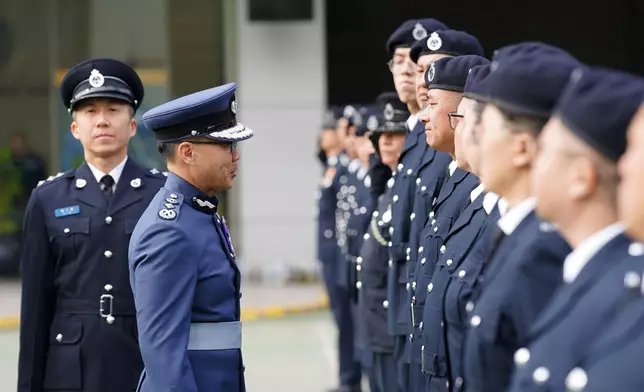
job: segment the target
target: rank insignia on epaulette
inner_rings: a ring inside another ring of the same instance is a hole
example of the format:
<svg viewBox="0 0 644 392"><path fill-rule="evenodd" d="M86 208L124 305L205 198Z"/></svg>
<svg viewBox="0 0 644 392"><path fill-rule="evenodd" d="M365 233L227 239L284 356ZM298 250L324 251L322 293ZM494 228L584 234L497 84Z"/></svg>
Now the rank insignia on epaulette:
<svg viewBox="0 0 644 392"><path fill-rule="evenodd" d="M171 220L175 219L177 215L175 210L167 209L161 209L158 214L161 219L167 220Z"/></svg>

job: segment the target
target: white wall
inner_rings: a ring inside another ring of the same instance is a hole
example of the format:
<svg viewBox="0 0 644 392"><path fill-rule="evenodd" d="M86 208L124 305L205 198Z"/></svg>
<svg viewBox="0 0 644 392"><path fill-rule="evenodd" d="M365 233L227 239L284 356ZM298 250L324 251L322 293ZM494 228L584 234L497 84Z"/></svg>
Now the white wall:
<svg viewBox="0 0 644 392"><path fill-rule="evenodd" d="M255 137L241 145L240 175L233 194L239 227L236 231L240 261L246 270L260 268L264 270L291 265L313 270L315 266L315 231L314 196L320 172L319 165L315 159L315 142L326 101L326 88L324 0L314 0L314 21L269 23L248 21L246 0L237 0L237 83L238 81L239 120L255 131Z"/></svg>

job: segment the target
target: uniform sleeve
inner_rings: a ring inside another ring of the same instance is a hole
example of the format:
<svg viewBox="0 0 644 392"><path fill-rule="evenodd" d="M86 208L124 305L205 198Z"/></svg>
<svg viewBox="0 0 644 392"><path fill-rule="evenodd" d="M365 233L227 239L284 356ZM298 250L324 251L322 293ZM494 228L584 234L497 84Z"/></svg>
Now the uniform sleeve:
<svg viewBox="0 0 644 392"><path fill-rule="evenodd" d="M197 265L194 253L187 236L176 226L160 225L152 225L132 247L129 258L133 269L132 286L137 312L137 321L139 332L139 344L145 367L145 382L153 392L198 392L192 369L187 353L191 319L191 310L197 278Z"/></svg>
<svg viewBox="0 0 644 392"><path fill-rule="evenodd" d="M21 267L22 283L20 331L20 344L18 378L18 392L38 392L43 390L43 381L48 342L49 329L53 315L55 300L54 277L54 261L51 254L47 229L43 209L38 197L38 192L34 191L27 206L23 224Z"/></svg>

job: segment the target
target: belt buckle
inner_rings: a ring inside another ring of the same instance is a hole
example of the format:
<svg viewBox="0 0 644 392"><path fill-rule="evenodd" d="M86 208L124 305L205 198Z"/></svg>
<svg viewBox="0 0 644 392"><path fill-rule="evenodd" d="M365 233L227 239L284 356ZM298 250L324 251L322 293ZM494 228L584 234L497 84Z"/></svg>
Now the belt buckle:
<svg viewBox="0 0 644 392"><path fill-rule="evenodd" d="M101 317L106 318L112 317L113 307L113 296L110 294L103 294L100 298L100 310L99 312ZM108 306L107 304L108 309L106 307L106 302L108 302ZM110 312L106 313L104 313L108 310Z"/></svg>

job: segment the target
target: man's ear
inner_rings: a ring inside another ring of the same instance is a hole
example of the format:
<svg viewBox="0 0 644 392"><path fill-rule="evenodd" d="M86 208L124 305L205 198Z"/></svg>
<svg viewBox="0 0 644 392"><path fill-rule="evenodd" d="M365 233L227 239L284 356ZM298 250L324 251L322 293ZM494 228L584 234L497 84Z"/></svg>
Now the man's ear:
<svg viewBox="0 0 644 392"><path fill-rule="evenodd" d="M71 124L70 125L70 130L72 134L75 139L80 140L80 136L78 128L78 125L75 119L75 115L72 113L73 120Z"/></svg>

